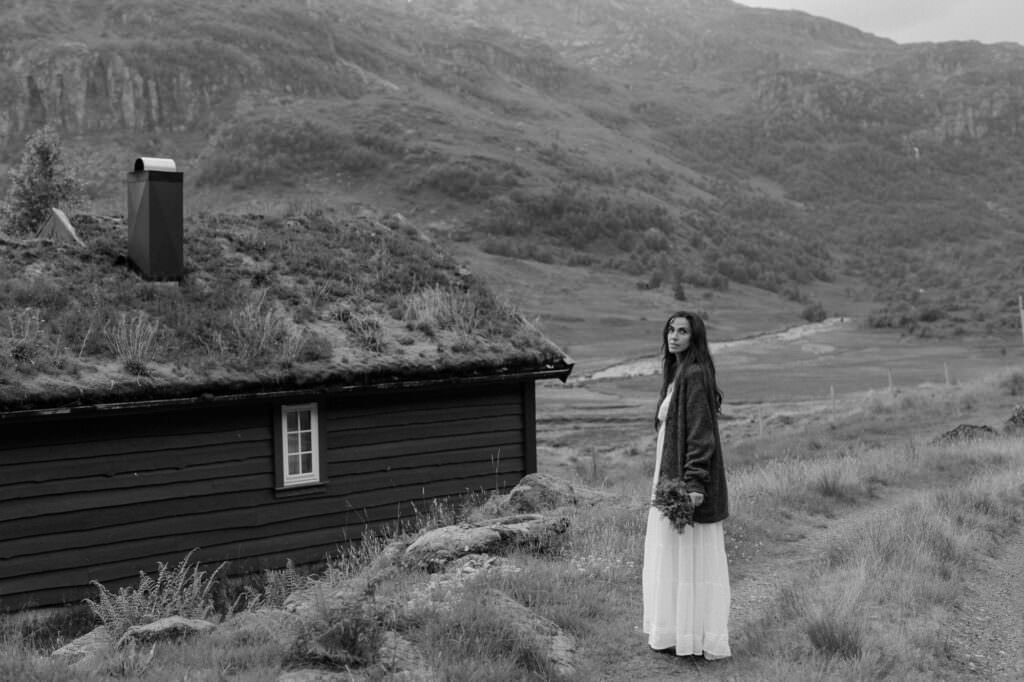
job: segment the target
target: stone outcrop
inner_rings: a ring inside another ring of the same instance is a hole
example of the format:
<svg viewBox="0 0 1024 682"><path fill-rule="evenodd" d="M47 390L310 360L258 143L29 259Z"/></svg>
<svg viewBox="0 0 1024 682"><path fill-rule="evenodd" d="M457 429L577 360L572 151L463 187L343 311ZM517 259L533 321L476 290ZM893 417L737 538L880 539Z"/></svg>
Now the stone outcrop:
<svg viewBox="0 0 1024 682"><path fill-rule="evenodd" d="M568 529L569 521L566 517L550 518L537 514L528 514L501 518L475 523L463 523L435 529L422 534L407 547L401 556L401 563L406 567L422 569L433 572L443 569L445 565L458 558L470 554L503 554L517 547L527 546L541 548L550 545Z"/></svg>
<svg viewBox="0 0 1024 682"><path fill-rule="evenodd" d="M116 643L119 648L131 645L146 645L158 642L179 640L210 632L216 628L215 624L205 620L189 618L178 616L169 616L143 625L131 626Z"/></svg>
<svg viewBox="0 0 1024 682"><path fill-rule="evenodd" d="M206 636L278 648L292 668L279 676L279 682L320 682L387 679L414 682L438 679L425 656L416 646L385 623L456 610L468 585L484 575L519 572L516 562L501 555L515 549L549 551L570 527L567 516L534 513L503 516L429 530L414 538L397 540L385 547L375 561L344 581L310 580L285 598L283 608L259 608L239 612L219 623L173 616L130 628L115 643L102 626L52 653L78 671L98 671L114 657L134 654L138 650L151 657L159 642ZM539 656L558 678L575 674L576 641L553 622L497 589L486 592L486 605L532 655ZM539 474L525 477L513 498L518 506L549 510L613 499L608 494ZM401 578L402 587L396 595L385 594L379 589L382 582L409 570Z"/></svg>
<svg viewBox="0 0 1024 682"><path fill-rule="evenodd" d="M52 657L65 663L75 670L86 670L100 659L105 651L109 650L113 643L106 627L100 626L77 638L51 653Z"/></svg>
<svg viewBox="0 0 1024 682"><path fill-rule="evenodd" d="M506 503L509 508L520 513L535 513L566 507L614 502L616 496L607 492L584 486L576 485L558 477L542 473L535 473L526 475L510 492Z"/></svg>

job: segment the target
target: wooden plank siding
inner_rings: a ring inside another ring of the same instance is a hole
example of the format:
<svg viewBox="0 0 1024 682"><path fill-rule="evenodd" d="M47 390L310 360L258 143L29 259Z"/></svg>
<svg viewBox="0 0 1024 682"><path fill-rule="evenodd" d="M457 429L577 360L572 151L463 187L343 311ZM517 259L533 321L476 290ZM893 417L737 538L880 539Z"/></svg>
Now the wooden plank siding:
<svg viewBox="0 0 1024 682"><path fill-rule="evenodd" d="M533 415L533 381L514 382L385 393L315 395L139 410L130 408L84 415L38 415L0 422L0 611L77 600L94 594L91 579L113 586L136 580L139 571L153 572L158 561L174 564L195 547L202 562L231 561L231 573L282 565L287 557L301 564L317 561L344 542L358 539L365 531L410 523L435 500L482 491L506 491L536 467ZM275 490L274 423L281 405L318 401L323 439L320 456L326 483L306 490Z"/></svg>

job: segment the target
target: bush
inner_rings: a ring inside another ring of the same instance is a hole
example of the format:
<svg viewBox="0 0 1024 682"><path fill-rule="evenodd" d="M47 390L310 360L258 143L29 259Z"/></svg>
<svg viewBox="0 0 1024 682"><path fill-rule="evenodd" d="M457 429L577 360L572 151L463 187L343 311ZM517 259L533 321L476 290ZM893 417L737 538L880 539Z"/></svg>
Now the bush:
<svg viewBox="0 0 1024 682"><path fill-rule="evenodd" d="M801 314L802 318L808 322L820 322L826 319L827 314L824 308L820 302L816 302L805 307Z"/></svg>
<svg viewBox="0 0 1024 682"><path fill-rule="evenodd" d="M33 233L48 216L50 208L68 207L82 196L82 186L71 170L63 163L59 136L51 126L45 126L32 135L28 140L18 168L10 172L11 184L7 199L7 219L12 232L23 235Z"/></svg>

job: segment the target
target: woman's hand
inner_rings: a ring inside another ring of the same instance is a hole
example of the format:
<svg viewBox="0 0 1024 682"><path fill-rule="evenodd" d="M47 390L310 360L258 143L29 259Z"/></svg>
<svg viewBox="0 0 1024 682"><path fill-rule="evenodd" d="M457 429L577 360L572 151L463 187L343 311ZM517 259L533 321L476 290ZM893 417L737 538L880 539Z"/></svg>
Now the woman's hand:
<svg viewBox="0 0 1024 682"><path fill-rule="evenodd" d="M695 508L699 506L703 503L704 499L704 494L697 492L691 492L687 494L689 494L692 503Z"/></svg>

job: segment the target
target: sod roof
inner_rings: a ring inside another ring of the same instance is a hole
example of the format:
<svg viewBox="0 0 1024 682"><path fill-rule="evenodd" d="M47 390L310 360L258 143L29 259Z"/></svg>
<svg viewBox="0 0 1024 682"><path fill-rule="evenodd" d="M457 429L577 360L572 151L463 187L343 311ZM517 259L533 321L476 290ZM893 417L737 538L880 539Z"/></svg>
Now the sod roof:
<svg viewBox="0 0 1024 682"><path fill-rule="evenodd" d="M510 306L497 298L480 280L398 216L383 220L317 212L286 217L203 215L186 219L184 230L185 273L180 282L146 281L127 259L127 229L122 219L82 215L71 217L85 248L45 241L0 239L0 412L305 389L314 390L408 382L571 370L571 360Z"/></svg>

